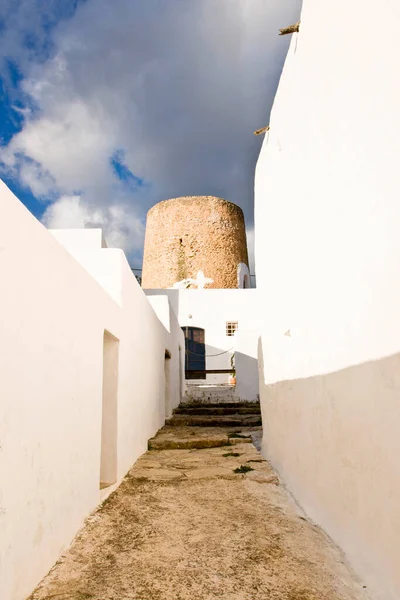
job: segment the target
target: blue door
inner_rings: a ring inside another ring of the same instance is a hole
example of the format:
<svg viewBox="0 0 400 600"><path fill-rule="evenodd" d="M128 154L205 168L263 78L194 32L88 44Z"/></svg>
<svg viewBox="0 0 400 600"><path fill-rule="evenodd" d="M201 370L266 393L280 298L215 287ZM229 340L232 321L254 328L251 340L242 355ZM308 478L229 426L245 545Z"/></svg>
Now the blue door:
<svg viewBox="0 0 400 600"><path fill-rule="evenodd" d="M185 337L185 379L205 379L206 377L205 334L204 329L193 327L182 327Z"/></svg>

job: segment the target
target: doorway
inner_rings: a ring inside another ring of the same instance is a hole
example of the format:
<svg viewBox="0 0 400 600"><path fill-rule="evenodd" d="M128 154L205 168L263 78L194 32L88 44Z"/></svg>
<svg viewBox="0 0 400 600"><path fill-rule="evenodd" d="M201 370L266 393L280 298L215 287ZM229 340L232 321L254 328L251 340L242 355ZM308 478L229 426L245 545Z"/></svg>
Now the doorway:
<svg viewBox="0 0 400 600"><path fill-rule="evenodd" d="M165 384L165 418L168 419L172 415L171 400L171 393L170 389L171 375L170 371L171 369L171 355L169 351L165 350L164 368Z"/></svg>
<svg viewBox="0 0 400 600"><path fill-rule="evenodd" d="M183 383L184 383L183 379L184 375L183 373L184 367L183 362L182 349L180 345L179 348L179 402L181 402L183 397Z"/></svg>
<svg viewBox="0 0 400 600"><path fill-rule="evenodd" d="M117 457L118 403L118 372L119 340L107 331L104 331L103 342L103 376L102 409L101 444L100 471L100 489L103 489L113 484L117 481Z"/></svg>
<svg viewBox="0 0 400 600"><path fill-rule="evenodd" d="M187 327L182 327L185 338L185 379L206 379L206 366L205 343L205 332L203 328L185 326Z"/></svg>

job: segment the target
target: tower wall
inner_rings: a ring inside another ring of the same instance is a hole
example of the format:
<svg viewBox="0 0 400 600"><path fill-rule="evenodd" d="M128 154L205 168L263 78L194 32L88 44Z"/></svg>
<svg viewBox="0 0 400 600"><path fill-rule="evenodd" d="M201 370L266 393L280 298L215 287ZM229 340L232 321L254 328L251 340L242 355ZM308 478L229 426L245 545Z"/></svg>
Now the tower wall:
<svg viewBox="0 0 400 600"><path fill-rule="evenodd" d="M238 288L238 266L241 262L248 266L248 259L245 226L243 212L237 205L220 198L209 196L193 196L171 199L158 203L148 212L146 229L142 281L142 287L149 289L172 287L176 283L188 278L196 279L197 273L201 270L206 277L213 279L213 284L207 284L207 288Z"/></svg>

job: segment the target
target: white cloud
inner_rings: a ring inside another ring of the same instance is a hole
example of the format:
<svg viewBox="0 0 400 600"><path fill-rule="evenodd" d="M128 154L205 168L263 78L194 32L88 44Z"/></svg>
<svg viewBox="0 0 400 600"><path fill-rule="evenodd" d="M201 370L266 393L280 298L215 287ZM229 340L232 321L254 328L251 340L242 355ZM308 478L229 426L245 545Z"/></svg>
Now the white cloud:
<svg viewBox="0 0 400 600"><path fill-rule="evenodd" d="M48 61L31 64L22 88L34 109L26 115L24 127L0 153L0 158L14 174L38 196L45 197L57 190L62 197L46 211L45 221L64 228L71 222L86 223L95 217L106 224L109 244L130 246L126 241L128 234L141 239L145 212L157 201L179 195L216 194L239 204L244 210L248 223L252 224L253 184L254 167L260 141L252 132L266 124L287 46L288 40L277 35L279 28L297 19L301 0L116 0L87 0L80 5L71 19L60 24L53 36L54 54ZM125 164L133 173L151 184L134 189L117 178L110 160L117 151L123 151ZM42 26L35 17L35 30Z"/></svg>
<svg viewBox="0 0 400 600"><path fill-rule="evenodd" d="M101 211L91 212L84 206L79 196L62 196L55 202L48 207L45 212L43 218L43 222L47 227L56 229L61 228L82 228L87 227L89 223L98 222L102 220L101 215Z"/></svg>
<svg viewBox="0 0 400 600"><path fill-rule="evenodd" d="M82 200L81 196L62 196L55 202L48 206L43 216L43 223L50 229L69 228L77 228L98 227L102 228L110 246L121 248L128 253L134 253L138 254L143 242L144 230L142 220L133 214L131 207L122 205L106 206L95 208L88 207Z"/></svg>
<svg viewBox="0 0 400 600"><path fill-rule="evenodd" d="M62 19L70 17L75 11L75 2L71 0L0 0L0 67L3 77L7 72L7 61L11 59L18 63L18 67L23 71L28 67L32 59L43 60L48 56L49 48L49 41L46 34L51 28Z"/></svg>
<svg viewBox="0 0 400 600"><path fill-rule="evenodd" d="M44 171L39 164L28 160L26 160L21 162L19 173L20 180L24 186L30 188L33 194L38 198L50 195L55 186L54 180L49 173Z"/></svg>

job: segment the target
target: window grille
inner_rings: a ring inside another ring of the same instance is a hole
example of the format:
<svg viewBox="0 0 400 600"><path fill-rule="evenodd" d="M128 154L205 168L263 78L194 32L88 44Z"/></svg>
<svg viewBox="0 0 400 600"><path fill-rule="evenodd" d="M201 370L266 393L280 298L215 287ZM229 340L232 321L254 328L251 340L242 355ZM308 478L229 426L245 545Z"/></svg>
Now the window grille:
<svg viewBox="0 0 400 600"><path fill-rule="evenodd" d="M226 336L234 336L235 332L238 330L238 322L236 321L228 321L230 322L226 322Z"/></svg>

